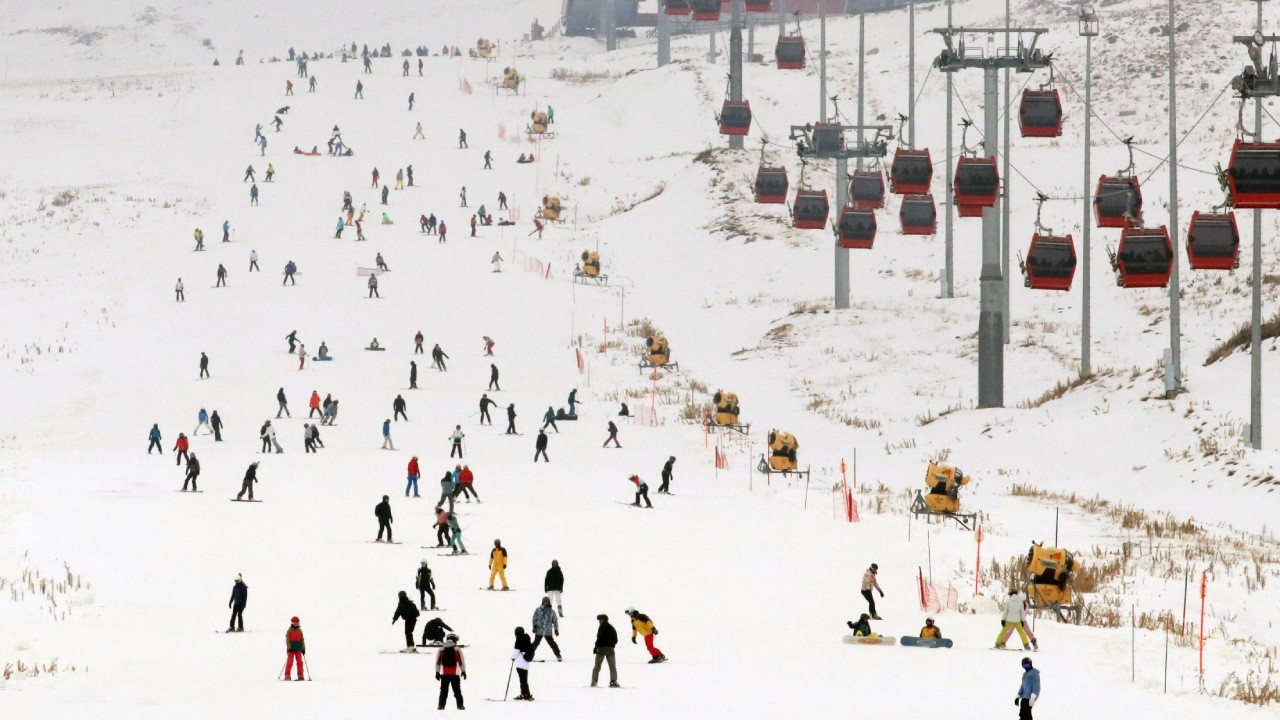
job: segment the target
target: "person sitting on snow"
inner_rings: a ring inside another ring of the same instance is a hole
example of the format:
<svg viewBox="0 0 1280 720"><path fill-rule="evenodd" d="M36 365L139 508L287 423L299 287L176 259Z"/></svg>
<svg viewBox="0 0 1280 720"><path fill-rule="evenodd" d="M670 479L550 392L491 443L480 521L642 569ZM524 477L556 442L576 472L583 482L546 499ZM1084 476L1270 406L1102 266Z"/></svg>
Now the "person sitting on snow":
<svg viewBox="0 0 1280 720"><path fill-rule="evenodd" d="M322 359L328 359L328 350L327 346L323 340L319 347L318 352L318 357Z"/></svg>
<svg viewBox="0 0 1280 720"><path fill-rule="evenodd" d="M919 638L934 639L941 639L942 637L940 630L935 624L934 619L931 617L926 619L924 628L923 626L919 633Z"/></svg>
<svg viewBox="0 0 1280 720"><path fill-rule="evenodd" d="M869 637L878 637L871 630L869 623L870 617L867 613L862 613L860 619L856 623L851 621L847 623L848 627L852 629L854 636Z"/></svg>
<svg viewBox="0 0 1280 720"><path fill-rule="evenodd" d="M377 350L381 348L378 341L375 336L372 341L368 349L373 350Z"/></svg>

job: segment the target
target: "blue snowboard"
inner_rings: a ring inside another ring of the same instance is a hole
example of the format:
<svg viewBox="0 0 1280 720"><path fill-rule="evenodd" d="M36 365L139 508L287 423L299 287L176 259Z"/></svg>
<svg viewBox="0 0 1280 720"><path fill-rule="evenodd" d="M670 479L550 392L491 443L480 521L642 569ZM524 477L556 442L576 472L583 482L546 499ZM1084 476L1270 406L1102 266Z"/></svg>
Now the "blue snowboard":
<svg viewBox="0 0 1280 720"><path fill-rule="evenodd" d="M906 646L933 648L951 648L953 645L952 640L948 639L923 638L912 636L902 636L899 641L901 645Z"/></svg>

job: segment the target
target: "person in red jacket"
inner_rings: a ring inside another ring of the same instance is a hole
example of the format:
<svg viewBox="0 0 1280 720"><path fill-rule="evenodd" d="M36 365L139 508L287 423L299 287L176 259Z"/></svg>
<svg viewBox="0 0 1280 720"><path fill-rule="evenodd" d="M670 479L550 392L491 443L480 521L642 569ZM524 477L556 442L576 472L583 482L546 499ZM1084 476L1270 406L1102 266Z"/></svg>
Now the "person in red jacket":
<svg viewBox="0 0 1280 720"><path fill-rule="evenodd" d="M285 635L287 658L282 680L288 680L293 665L296 660L297 670L296 680L300 681L304 679L303 657L305 653L305 639L300 628L300 620L295 615L291 620Z"/></svg>
<svg viewBox="0 0 1280 720"><path fill-rule="evenodd" d="M478 503L481 501L473 487L474 476L468 465L464 465L459 473L458 486L454 497L460 495L466 498L466 502L470 502L469 497L475 497Z"/></svg>
<svg viewBox="0 0 1280 720"><path fill-rule="evenodd" d="M179 433L177 440L173 449L177 454L175 465L180 464L184 461L189 462L188 452L189 444L189 440L183 433Z"/></svg>
<svg viewBox="0 0 1280 720"><path fill-rule="evenodd" d="M310 409L309 418L319 413L323 420L323 413L321 409L321 400L317 391L313 390L313 394L310 398L309 405Z"/></svg>
<svg viewBox="0 0 1280 720"><path fill-rule="evenodd" d="M451 687L459 710L465 709L459 676L466 680L466 669L462 651L456 647L458 638L453 633L447 636L443 647L437 654L435 669L435 677L440 683L440 691L438 709L443 711Z"/></svg>
<svg viewBox="0 0 1280 720"><path fill-rule="evenodd" d="M420 497L418 490L418 480L420 476L419 466L417 457L413 456L408 464L407 471L407 483L405 492L405 496L408 497L412 487L413 497Z"/></svg>

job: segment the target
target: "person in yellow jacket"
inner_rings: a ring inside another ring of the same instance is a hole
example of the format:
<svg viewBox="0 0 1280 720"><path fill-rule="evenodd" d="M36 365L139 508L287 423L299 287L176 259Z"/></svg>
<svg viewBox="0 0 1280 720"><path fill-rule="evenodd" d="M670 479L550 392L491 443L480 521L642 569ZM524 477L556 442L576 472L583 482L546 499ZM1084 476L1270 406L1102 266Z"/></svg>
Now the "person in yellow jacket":
<svg viewBox="0 0 1280 720"><path fill-rule="evenodd" d="M651 656L650 664L655 664L667 660L666 656L654 646L654 637L659 633L651 619L646 615L632 608L627 608L626 613L632 620L632 643L635 644L637 635L643 636L646 647Z"/></svg>
<svg viewBox="0 0 1280 720"><path fill-rule="evenodd" d="M941 639L942 637L940 630L936 625L933 618L927 618L925 622L925 626L921 628L919 635L920 638L931 639Z"/></svg>
<svg viewBox="0 0 1280 720"><path fill-rule="evenodd" d="M495 539L494 544L494 548L491 552L489 562L490 574L488 590L494 590L494 580L496 576L502 580L502 590L508 590L509 589L505 573L508 559L506 550L501 544L501 540Z"/></svg>

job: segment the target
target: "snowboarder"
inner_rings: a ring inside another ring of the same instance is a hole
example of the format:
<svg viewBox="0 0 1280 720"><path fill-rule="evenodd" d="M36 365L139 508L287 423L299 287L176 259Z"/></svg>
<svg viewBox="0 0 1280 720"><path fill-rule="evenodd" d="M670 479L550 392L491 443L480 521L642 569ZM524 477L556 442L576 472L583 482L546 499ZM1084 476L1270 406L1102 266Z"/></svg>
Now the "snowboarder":
<svg viewBox="0 0 1280 720"><path fill-rule="evenodd" d="M1020 663L1024 671L1015 704L1019 709L1019 720L1032 720L1032 709L1041 691L1039 671L1034 668L1030 658L1024 657Z"/></svg>
<svg viewBox="0 0 1280 720"><path fill-rule="evenodd" d="M491 364L491 371L489 385L487 389L492 390L500 391L501 389L499 385L499 371L495 364Z"/></svg>
<svg viewBox="0 0 1280 720"><path fill-rule="evenodd" d="M185 302L184 290L184 286L181 278L178 279L175 285L175 300L179 302Z"/></svg>
<svg viewBox="0 0 1280 720"><path fill-rule="evenodd" d="M384 529L387 535L387 542L393 542L391 525L393 521L392 514L389 502L389 496L383 495L382 500L379 504L375 506L375 515L378 520L379 525L378 532L375 542L381 542Z"/></svg>
<svg viewBox="0 0 1280 720"><path fill-rule="evenodd" d="M593 649L594 663L591 679L591 686L596 688L602 664L607 661L609 670L610 680L609 687L614 688L620 687L617 681L615 650L618 639L616 629L609 623L607 615L601 614L596 616L599 624Z"/></svg>
<svg viewBox="0 0 1280 720"><path fill-rule="evenodd" d="M276 419L279 419L282 413L286 416L291 418L291 414L289 412L287 404L287 399L282 387L279 387L276 397L278 404L278 411Z"/></svg>
<svg viewBox="0 0 1280 720"><path fill-rule="evenodd" d="M620 448L620 444L617 437L618 428L612 420L610 420L607 425L608 436L602 447L607 447L610 441L614 442L616 448Z"/></svg>
<svg viewBox="0 0 1280 720"><path fill-rule="evenodd" d="M459 425L455 425L455 431L450 435L451 443L451 449L450 458L453 458L456 451L457 457L461 459L463 456L463 449L462 445L465 435L461 430Z"/></svg>
<svg viewBox="0 0 1280 720"><path fill-rule="evenodd" d="M242 575L237 574L231 593L228 607L232 612L227 632L244 632L243 613L247 603L247 594L248 588L243 579Z"/></svg>
<svg viewBox="0 0 1280 720"><path fill-rule="evenodd" d="M342 216L338 217L336 225L335 239L340 239L343 231L345 229L346 225Z"/></svg>
<svg viewBox="0 0 1280 720"><path fill-rule="evenodd" d="M418 389L417 384L417 368L416 361L411 361L410 364L411 368L410 369L409 383L410 389Z"/></svg>
<svg viewBox="0 0 1280 720"><path fill-rule="evenodd" d="M260 267L258 265L258 254L256 253L256 249L251 250L249 272L260 271Z"/></svg>
<svg viewBox="0 0 1280 720"><path fill-rule="evenodd" d="M253 501L254 484L258 482L257 475L258 461L250 463L242 481L242 487L235 499L240 500L247 493L249 501Z"/></svg>
<svg viewBox="0 0 1280 720"><path fill-rule="evenodd" d="M293 354L296 348L296 344L299 342L297 338L297 331L293 329L285 338L289 344L288 354Z"/></svg>
<svg viewBox="0 0 1280 720"><path fill-rule="evenodd" d="M409 598L406 591L401 590L398 594L398 601L396 609L393 615L392 624L400 619L404 619L404 627L406 646L401 652L417 653L417 650L413 634L419 615L419 610Z"/></svg>
<svg viewBox="0 0 1280 720"><path fill-rule="evenodd" d="M668 460L664 465L661 474L662 481L657 492L664 494L670 494L669 486L673 476L673 467L676 460L675 456L670 456Z"/></svg>
<svg viewBox="0 0 1280 720"><path fill-rule="evenodd" d="M390 427L391 423L390 419L385 419L382 428L382 435L384 439L381 449L387 450L388 449L394 451L395 449L390 434Z"/></svg>
<svg viewBox="0 0 1280 720"><path fill-rule="evenodd" d="M564 577L557 560L552 560L551 566L548 570L544 578L544 591L553 602L559 615L563 618L563 613L561 601L561 596L563 589Z"/></svg>
<svg viewBox="0 0 1280 720"><path fill-rule="evenodd" d="M499 273L497 272L502 272L501 266L503 259L498 251L495 252L491 259L492 268L492 272Z"/></svg>
<svg viewBox="0 0 1280 720"><path fill-rule="evenodd" d="M518 434L515 427L515 422L516 414L513 403L508 405L507 411L508 425L505 434ZM535 460L536 462L536 455Z"/></svg>
<svg viewBox="0 0 1280 720"><path fill-rule="evenodd" d="M433 644L436 646L442 645L446 638L446 630L452 633L454 630L438 617L432 619L425 624L422 637L422 645Z"/></svg>
<svg viewBox="0 0 1280 720"><path fill-rule="evenodd" d="M474 475L467 465L464 465L458 475L458 485L455 491L455 497L461 495L469 504L471 496L475 498L477 503L481 502L473 486L474 480Z"/></svg>
<svg viewBox="0 0 1280 720"><path fill-rule="evenodd" d="M380 300L380 295L378 292L378 284L376 275L370 275L368 283L368 287L369 291L368 298L378 297Z"/></svg>
<svg viewBox="0 0 1280 720"><path fill-rule="evenodd" d="M651 509L653 507L648 496L648 485L639 478L638 475L632 475L629 480L636 486L635 501L631 504L640 508L642 499L647 507Z"/></svg>
<svg viewBox="0 0 1280 720"><path fill-rule="evenodd" d="M500 191L498 195L499 209L502 210L507 209L507 197L504 192Z"/></svg>
<svg viewBox="0 0 1280 720"><path fill-rule="evenodd" d="M1008 638L1012 632L1016 630L1022 642L1024 650L1030 650L1034 646L1038 651L1038 644L1033 635L1029 640L1024 621L1024 614L1027 598L1025 593L1016 588L1011 588L1009 592L1002 614L1002 628L996 640L995 647L999 649L1003 649Z"/></svg>
<svg viewBox="0 0 1280 720"><path fill-rule="evenodd" d="M867 600L869 608L869 612L872 619L881 620L882 618L877 614L872 590L879 591L881 598L885 597L883 591L878 584L877 576L878 572L878 565L873 562L865 572L861 582L861 595Z"/></svg>
<svg viewBox="0 0 1280 720"><path fill-rule="evenodd" d="M268 166L265 177L265 182L272 182L274 177L275 171L273 164L269 163Z"/></svg>
<svg viewBox="0 0 1280 720"><path fill-rule="evenodd" d="M457 708L461 710L465 709L460 680L466 678L466 667L462 652L456 647L457 635L450 634L446 639L443 648L438 651L435 666L435 677L440 683L440 690L438 706L438 710L443 710L451 688L455 699Z"/></svg>
<svg viewBox="0 0 1280 720"><path fill-rule="evenodd" d="M186 492L189 481L192 492L198 492L197 481L200 471L200 464L195 454L191 452L187 464L187 469L182 491Z"/></svg>
<svg viewBox="0 0 1280 720"><path fill-rule="evenodd" d="M185 434L179 433L178 437L175 443L173 450L176 454L175 466L181 464L185 461L189 461L188 455L189 441Z"/></svg>
<svg viewBox="0 0 1280 720"><path fill-rule="evenodd" d="M450 510L448 517L449 525L451 532L451 537L450 544L452 548L451 554L460 554L464 555L468 554L462 539L462 532L456 514Z"/></svg>
<svg viewBox="0 0 1280 720"><path fill-rule="evenodd" d="M447 368L444 362L444 360L450 357L443 351L438 343L434 345L434 346L431 354L436 368L441 371L447 371Z"/></svg>
<svg viewBox="0 0 1280 720"><path fill-rule="evenodd" d="M418 480L420 476L420 471L417 456L413 456L409 462L407 468L407 482L404 496L409 497L411 488L413 493L413 497L420 497L418 490Z"/></svg>
<svg viewBox="0 0 1280 720"><path fill-rule="evenodd" d="M387 186L383 186L381 194L381 204L388 205L389 192L389 188Z"/></svg>
<svg viewBox="0 0 1280 720"><path fill-rule="evenodd" d="M305 639L301 630L299 617L291 618L290 625L285 634L287 657L283 679L288 680L291 670L296 660L297 668L296 680L300 681L304 679L303 657L305 656Z"/></svg>
<svg viewBox="0 0 1280 720"><path fill-rule="evenodd" d="M416 575L415 582L415 588L419 589L420 597L420 605L422 610L429 610L426 601L426 596L430 595L431 601L430 610L436 610L435 583L432 572L428 565L428 561L424 559L421 563ZM424 643L425 641L425 631L424 633Z"/></svg>
<svg viewBox="0 0 1280 720"><path fill-rule="evenodd" d="M158 428L158 424L153 424L153 426L148 433L149 445L148 443L147 453L151 454L153 447L163 457L163 451L161 445L161 434Z"/></svg>
<svg viewBox="0 0 1280 720"><path fill-rule="evenodd" d="M414 354L423 354L424 352L423 348L424 336L421 330L419 330L414 337L415 346L414 350Z"/></svg>
<svg viewBox="0 0 1280 720"><path fill-rule="evenodd" d="M863 637L879 637L870 629L869 621L873 617L863 612L857 622L850 621L845 624L852 630L854 636Z"/></svg>
<svg viewBox="0 0 1280 720"><path fill-rule="evenodd" d="M308 92L315 92L317 83L317 80L315 76L311 76L309 80L309 87Z"/></svg>
<svg viewBox="0 0 1280 720"><path fill-rule="evenodd" d="M919 633L919 637L925 639L942 639L941 629L936 626L933 618L931 617L926 618L925 624L921 629Z"/></svg>
<svg viewBox="0 0 1280 720"><path fill-rule="evenodd" d="M555 430L558 434L558 427L555 422L556 417L553 407L549 406L543 417L544 423L541 429L544 430L549 426Z"/></svg>
<svg viewBox="0 0 1280 720"><path fill-rule="evenodd" d="M215 287L225 287L226 285L227 271L224 265L220 263L216 271L216 280Z"/></svg>
<svg viewBox="0 0 1280 720"><path fill-rule="evenodd" d="M482 337L484 344L484 354L487 356L493 356L494 352L495 342L487 335Z"/></svg>
<svg viewBox="0 0 1280 720"><path fill-rule="evenodd" d="M353 99L363 99L363 91L364 87L362 81L358 80L356 85L355 94ZM366 58L366 69L368 66L368 61Z"/></svg>
<svg viewBox="0 0 1280 720"><path fill-rule="evenodd" d="M398 395L393 402L393 417L397 420L402 418L407 422L408 420L406 412L406 403L401 395Z"/></svg>
<svg viewBox="0 0 1280 720"><path fill-rule="evenodd" d="M404 169L398 169L396 177L396 190L404 190Z"/></svg>
<svg viewBox="0 0 1280 720"><path fill-rule="evenodd" d="M544 461L549 463L549 458L547 455L546 450L548 442L548 437L545 433L545 429L540 429L535 444L535 455L534 462L538 462L538 457L541 456Z"/></svg>
<svg viewBox="0 0 1280 720"><path fill-rule="evenodd" d="M214 435L215 442L222 442L221 432L223 428L223 422L217 410L214 410L210 417L209 424Z"/></svg>
<svg viewBox="0 0 1280 720"><path fill-rule="evenodd" d="M539 645L545 641L555 654L557 661L562 661L560 650L554 638L559 635L558 617L552 606L550 597L544 596L539 606L534 612L532 618L532 625L534 640L532 647L529 651L528 659L532 660Z"/></svg>
<svg viewBox="0 0 1280 720"><path fill-rule="evenodd" d="M508 584L505 575L505 570L507 566L508 560L507 550L502 546L500 540L494 539L494 548L491 552L489 562L489 569L491 570L488 589L494 590L494 581L495 577L501 578L503 591L509 590Z"/></svg>
<svg viewBox="0 0 1280 720"><path fill-rule="evenodd" d="M665 655L654 646L654 639L658 633L658 631L649 617L633 608L630 608L626 611L632 622L632 643L635 644L637 634L644 637L646 648L651 656L650 664L660 663L667 659Z"/></svg>
<svg viewBox="0 0 1280 720"><path fill-rule="evenodd" d="M514 648L512 654L513 664L519 679L521 693L514 699L529 701L534 700L528 685L528 672L533 656L533 649L536 648L536 643L531 643L529 635L525 631L523 627L516 627Z"/></svg>
<svg viewBox="0 0 1280 720"><path fill-rule="evenodd" d="M492 157L491 156L491 152L487 149L483 156L484 162L484 169L492 169L491 164Z"/></svg>
<svg viewBox="0 0 1280 720"><path fill-rule="evenodd" d="M463 129L459 129L459 149L468 148L466 131Z"/></svg>
<svg viewBox="0 0 1280 720"><path fill-rule="evenodd" d="M202 351L199 363L199 378L206 378L210 377L208 369L208 364L209 362L207 354Z"/></svg>
<svg viewBox="0 0 1280 720"><path fill-rule="evenodd" d="M498 405L493 400L489 399L487 393L482 395L482 397L479 402L480 410L480 422L483 426L487 421L489 425L492 425L492 420L489 413L489 407Z"/></svg>

